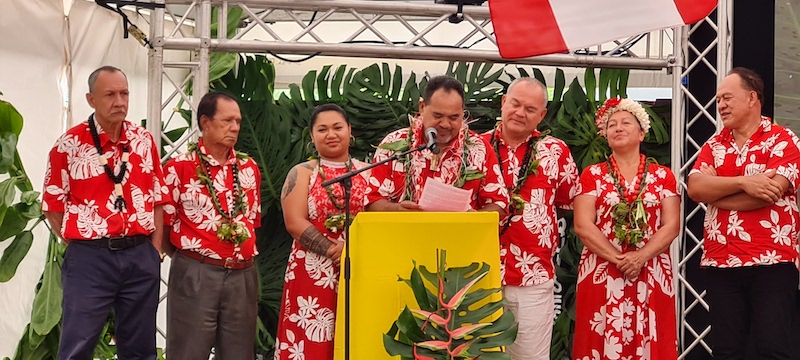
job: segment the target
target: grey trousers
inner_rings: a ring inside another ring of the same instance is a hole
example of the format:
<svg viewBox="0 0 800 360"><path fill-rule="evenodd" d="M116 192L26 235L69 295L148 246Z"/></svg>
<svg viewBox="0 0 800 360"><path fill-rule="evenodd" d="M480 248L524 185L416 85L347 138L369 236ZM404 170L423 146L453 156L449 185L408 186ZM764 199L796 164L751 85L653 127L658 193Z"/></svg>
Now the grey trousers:
<svg viewBox="0 0 800 360"><path fill-rule="evenodd" d="M247 360L256 358L254 353L256 329L258 288L258 278L255 266L245 269L231 270L203 263L182 255L178 250L172 258L167 295L167 346L165 350L169 360L189 360L208 359L213 346L216 360Z"/></svg>

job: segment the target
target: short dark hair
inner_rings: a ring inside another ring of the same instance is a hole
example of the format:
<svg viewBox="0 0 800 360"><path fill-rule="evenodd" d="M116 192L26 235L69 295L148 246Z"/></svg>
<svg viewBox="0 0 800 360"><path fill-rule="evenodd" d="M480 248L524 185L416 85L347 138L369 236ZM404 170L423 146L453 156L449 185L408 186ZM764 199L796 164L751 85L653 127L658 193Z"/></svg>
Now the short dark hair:
<svg viewBox="0 0 800 360"><path fill-rule="evenodd" d="M96 82L101 72L119 72L123 74L127 81L127 77L124 72L118 68L110 65L105 65L93 71L89 76L88 81L89 93L93 93Z"/></svg>
<svg viewBox="0 0 800 360"><path fill-rule="evenodd" d="M333 111L339 114L344 118L345 121L349 126L350 122L348 118L344 109L337 105L332 103L328 103L317 106L314 110L309 121L309 130L313 129L313 127L317 119L319 114L325 112L329 111Z"/></svg>
<svg viewBox="0 0 800 360"><path fill-rule="evenodd" d="M432 97L435 92L441 89L445 89L447 92L454 91L461 97L463 103L465 98L464 93L464 87L459 81L452 77L444 75L432 77L428 82L423 96L423 100L426 105L429 104Z"/></svg>
<svg viewBox="0 0 800 360"><path fill-rule="evenodd" d="M735 67L729 71L728 75L737 74L740 78L742 87L749 91L753 91L756 92L759 101L762 106L764 103L764 83L762 79L759 74L752 70L747 68L741 67Z"/></svg>
<svg viewBox="0 0 800 360"><path fill-rule="evenodd" d="M202 116L205 116L212 120L215 115L217 110L217 103L220 98L236 102L238 103L236 99L230 95L226 93L217 91L213 91L205 94L201 99L198 105L197 113L197 117L198 125L203 130L200 124L200 120Z"/></svg>

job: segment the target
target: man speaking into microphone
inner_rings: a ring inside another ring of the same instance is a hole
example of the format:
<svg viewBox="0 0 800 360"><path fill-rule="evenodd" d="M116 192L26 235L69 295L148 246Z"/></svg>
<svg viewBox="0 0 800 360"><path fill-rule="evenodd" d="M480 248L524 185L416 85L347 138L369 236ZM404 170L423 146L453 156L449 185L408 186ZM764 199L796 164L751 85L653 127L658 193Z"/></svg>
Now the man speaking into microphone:
<svg viewBox="0 0 800 360"><path fill-rule="evenodd" d="M429 80L419 106L420 116L410 118L410 127L397 130L387 135L378 147L374 159L376 163L400 152L425 146L424 150L413 152L397 160L391 161L372 170L367 193L369 211L421 211L427 210L418 204L427 182L433 180L471 192L470 209L480 211L496 211L503 217L509 202L508 193L496 157L489 151L490 145L479 135L469 130L464 120L464 87L458 80L448 76L436 76Z"/></svg>

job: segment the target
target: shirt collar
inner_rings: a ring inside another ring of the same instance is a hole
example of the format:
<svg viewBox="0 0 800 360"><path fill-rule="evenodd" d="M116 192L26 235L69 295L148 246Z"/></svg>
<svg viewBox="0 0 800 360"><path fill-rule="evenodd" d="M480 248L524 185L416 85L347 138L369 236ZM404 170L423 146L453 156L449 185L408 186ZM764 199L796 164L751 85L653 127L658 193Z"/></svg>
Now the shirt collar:
<svg viewBox="0 0 800 360"><path fill-rule="evenodd" d="M119 144L128 144L129 140L132 136L132 134L130 134L132 126L131 126L127 120L123 121L119 139L116 143ZM97 129L101 148L106 147L109 143L113 143L110 137L99 124L96 119L94 119L95 125ZM88 118L86 123L88 128Z"/></svg>
<svg viewBox="0 0 800 360"><path fill-rule="evenodd" d="M537 137L541 135L541 133L538 129L534 129L534 131L525 138L522 142L517 145L513 147L506 143L502 136L501 137L503 124L501 123L494 129L493 138L498 139L498 143L512 150L516 150L520 145L525 144L533 137Z"/></svg>
<svg viewBox="0 0 800 360"><path fill-rule="evenodd" d="M771 131L772 125L772 119L769 117L761 115L759 127L753 135L760 133L767 133ZM727 142L731 142L734 141L732 131L732 129L728 128L724 128L720 133L721 139Z"/></svg>
<svg viewBox="0 0 800 360"><path fill-rule="evenodd" d="M202 154L206 156L208 160L209 165L214 166L221 166L215 158L209 154L204 145L202 137L198 141L198 148ZM233 149L231 148L229 151L228 157L224 165L230 165L234 163L237 158Z"/></svg>

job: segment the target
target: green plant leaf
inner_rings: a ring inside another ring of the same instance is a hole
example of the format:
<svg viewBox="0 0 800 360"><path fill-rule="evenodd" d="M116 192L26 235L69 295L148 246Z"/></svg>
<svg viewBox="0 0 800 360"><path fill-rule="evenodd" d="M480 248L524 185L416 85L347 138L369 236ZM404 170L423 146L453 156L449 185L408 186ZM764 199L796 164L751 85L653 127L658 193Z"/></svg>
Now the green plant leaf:
<svg viewBox="0 0 800 360"><path fill-rule="evenodd" d="M4 131L0 133L0 174L8 173L14 161L14 157L16 153L17 141L17 135L11 132Z"/></svg>
<svg viewBox="0 0 800 360"><path fill-rule="evenodd" d="M20 113L16 109L15 107L8 102L0 100L0 133L9 132L14 134L18 136L21 132L23 127L23 119Z"/></svg>
<svg viewBox="0 0 800 360"><path fill-rule="evenodd" d="M229 39L233 38L236 34L237 29L243 15L243 11L241 8L232 6L228 8L226 31L226 38ZM217 38L217 34L219 29L219 18L220 8L216 6L212 7L210 33L210 38Z"/></svg>
<svg viewBox="0 0 800 360"><path fill-rule="evenodd" d="M28 205L32 205L33 204L38 200L41 193L37 191L31 191L26 191L22 193L20 197L20 201Z"/></svg>
<svg viewBox="0 0 800 360"><path fill-rule="evenodd" d="M428 296L428 291L423 282L420 274L416 266L416 262L414 262L414 268L412 271L410 278L410 285L419 306L423 310L430 312L432 312L436 310L435 304L430 304Z"/></svg>
<svg viewBox="0 0 800 360"><path fill-rule="evenodd" d="M30 231L24 231L15 237L9 246L5 250L0 261L0 282L6 282L12 278L15 274L19 264L28 252L32 244L33 236Z"/></svg>
<svg viewBox="0 0 800 360"><path fill-rule="evenodd" d="M46 335L58 324L61 319L62 313L61 303L63 298L63 290L61 282L61 267L51 254L45 265L41 288L37 292L34 299L32 314L31 325L32 329L41 335ZM59 246L58 241L54 234L50 234L50 248Z"/></svg>
<svg viewBox="0 0 800 360"><path fill-rule="evenodd" d="M21 233L27 225L31 217L27 217L27 213L20 212L19 209L28 210L23 208L29 206L25 204L19 203L11 207L8 207L5 211L5 215L0 223L0 242L4 241Z"/></svg>
<svg viewBox="0 0 800 360"><path fill-rule="evenodd" d="M594 68L586 68L584 74L584 82L586 90L587 98L593 108L597 107L596 95L597 89L597 83Z"/></svg>

